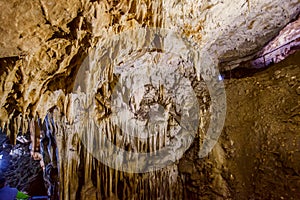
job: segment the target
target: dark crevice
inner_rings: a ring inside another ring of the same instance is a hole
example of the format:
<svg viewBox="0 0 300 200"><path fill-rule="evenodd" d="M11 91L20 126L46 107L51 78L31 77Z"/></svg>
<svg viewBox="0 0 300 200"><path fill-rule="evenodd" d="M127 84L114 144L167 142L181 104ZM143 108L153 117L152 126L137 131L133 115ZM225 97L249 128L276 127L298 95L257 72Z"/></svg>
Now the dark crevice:
<svg viewBox="0 0 300 200"><path fill-rule="evenodd" d="M29 113L28 116L30 118L34 118L34 114L35 115L33 112L35 109L37 105L37 102L33 102L29 104L25 112L28 113Z"/></svg>
<svg viewBox="0 0 300 200"><path fill-rule="evenodd" d="M256 74L256 73L261 72L267 69L268 68L250 68L242 67L238 67L233 69L232 70L226 71L221 72L222 77L225 79L229 79L233 78L238 79L240 78L251 77Z"/></svg>
<svg viewBox="0 0 300 200"><path fill-rule="evenodd" d="M81 27L79 27L80 21L83 16L82 12L79 12L77 16L70 22L67 25L70 31L67 33L59 27L55 26L58 30L54 32L54 34L48 39L46 40L48 41L59 38L61 39L65 39L70 41L78 39L77 38L77 33L79 29L82 30L92 30L92 24L89 23L84 20Z"/></svg>
<svg viewBox="0 0 300 200"><path fill-rule="evenodd" d="M79 27L80 29L79 24L82 17L83 16L81 12L79 12L77 16L70 22L67 25L67 26L70 30L70 34L69 32L68 37L72 40L78 39L77 38L77 34Z"/></svg>
<svg viewBox="0 0 300 200"><path fill-rule="evenodd" d="M57 74L45 85L47 89L51 91L55 91L60 89L64 89L65 87L65 80L66 78L64 74Z"/></svg>
<svg viewBox="0 0 300 200"><path fill-rule="evenodd" d="M254 50L253 52L242 57L239 57L238 55L234 57L220 59L219 65L221 69L222 68L223 68L227 66L231 66L237 64L241 66L246 65L244 64L250 65L250 64L249 60L250 62L254 57L255 59L255 57L260 50ZM239 63L238 60L245 60Z"/></svg>
<svg viewBox="0 0 300 200"><path fill-rule="evenodd" d="M48 24L52 26L51 22L48 20L45 9L42 2L41 1L41 0L40 1L40 3L41 7L40 5L42 13L46 22L44 23L47 24Z"/></svg>
<svg viewBox="0 0 300 200"><path fill-rule="evenodd" d="M0 72L0 76L1 76L5 73L7 73L13 69L16 63L20 58L18 56L14 56L12 57L8 57L0 58L0 68L1 68Z"/></svg>
<svg viewBox="0 0 300 200"><path fill-rule="evenodd" d="M267 66L259 68L250 68L244 65L244 67L238 67L231 70L222 71L220 72L222 77L225 79L229 79L233 78L238 79L242 78L251 77L260 72L264 71L268 69L274 65L274 63L272 63L268 66ZM290 65L295 64L299 64L300 62L300 58L299 60L300 55L300 51L296 51L295 53L290 55L280 62L276 64L279 65L284 62L286 62Z"/></svg>
<svg viewBox="0 0 300 200"><path fill-rule="evenodd" d="M80 148L80 160L83 162L80 162L78 169L77 176L78 174L78 189L76 193L76 199L81 199L81 194L82 188L84 184L85 177L83 176L85 175L84 172L84 168L86 164L84 161L85 161L84 156L84 148Z"/></svg>
<svg viewBox="0 0 300 200"><path fill-rule="evenodd" d="M44 88L46 88L51 91L55 91L61 89L66 93L68 93L72 92L73 88L74 81L76 78L77 73L83 61L87 55L85 48L89 48L87 47L81 47L76 55L74 55L69 64L70 68L68 68L68 72L65 74L57 74L50 80L46 83ZM59 59L58 64L59 64L63 61Z"/></svg>
<svg viewBox="0 0 300 200"><path fill-rule="evenodd" d="M60 39L67 39L67 40L69 39L68 34L64 32L61 28L58 27L59 31L55 31L52 36L48 39L45 41L47 42L51 40L59 38Z"/></svg>
<svg viewBox="0 0 300 200"><path fill-rule="evenodd" d="M66 89L66 93L71 93L73 91L73 87L75 80L77 76L77 73L80 67L87 55L85 48L81 47L83 48L80 48L77 54L71 59L70 66L72 66L69 71L69 72L66 82L65 82L67 86Z"/></svg>
<svg viewBox="0 0 300 200"><path fill-rule="evenodd" d="M7 98L6 102L3 107L4 107L9 115L15 111L17 107L16 108L17 103L16 99L13 97L11 96L13 95L9 95Z"/></svg>
<svg viewBox="0 0 300 200"><path fill-rule="evenodd" d="M64 56L61 57L63 58L56 60L56 65L59 66L60 66L60 65L64 60ZM50 73L50 75L51 75L51 74Z"/></svg>
<svg viewBox="0 0 300 200"><path fill-rule="evenodd" d="M72 45L68 45L65 49L66 50L66 54L69 55L70 55L72 49Z"/></svg>

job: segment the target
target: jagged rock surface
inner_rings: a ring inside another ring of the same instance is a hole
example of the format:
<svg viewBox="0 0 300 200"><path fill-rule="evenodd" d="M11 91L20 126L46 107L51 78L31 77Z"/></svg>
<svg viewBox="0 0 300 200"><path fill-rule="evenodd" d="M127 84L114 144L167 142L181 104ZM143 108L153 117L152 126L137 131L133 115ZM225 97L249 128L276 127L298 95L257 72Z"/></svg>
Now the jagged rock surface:
<svg viewBox="0 0 300 200"><path fill-rule="evenodd" d="M199 145L194 143L190 151L192 155L187 154L178 166L174 164L161 171L141 175L122 172L110 169L92 156L86 148L93 147L92 139L87 139L87 147L82 143L81 138L92 138L96 132L89 122L89 116L78 115L78 106L87 109L93 100L87 95L96 89L95 101L97 102L94 111L99 123L103 123L103 132L111 139L117 140L118 130L109 123L111 90L115 82L114 68L111 64L116 55L104 52L102 59L96 67L84 68L85 58L94 54L98 44L104 45L114 36L119 35L127 30L142 27L154 27L170 29L182 35L188 41L195 45L196 50L207 51L214 59L216 66L219 61L228 61L253 55L284 26L299 13L300 0L281 1L277 0L255 1L169 1L89 1L85 0L59 1L1 1L0 2L1 10L0 49L1 64L0 79L1 108L0 113L1 124L13 142L20 128L24 132L29 129L29 122L38 114L43 120L50 109L56 124L53 129L56 136L59 154L60 178L60 199L97 199L110 198L133 199L166 198L170 199L195 198L203 196L234 198L234 182L239 175L230 174L231 166L224 168L227 163L225 150L218 143L209 159L197 160L193 156L198 155ZM200 129L197 136L201 138L201 131L206 131L209 113L207 91L199 76L193 79L201 86L197 95L201 108ZM134 58L132 53L137 50L126 44L120 44L120 49L115 49L125 63ZM86 88L77 89L76 81L79 76L85 77ZM137 34L128 36L135 39L137 44L141 44L145 38ZM148 61L154 58L143 51L138 55ZM139 141L125 141L130 143L129 148L141 147ZM160 88L153 88L154 93L162 95L165 100L168 96L158 92ZM157 52L163 58L169 58L164 52ZM145 107L137 117L144 118ZM146 149L153 145L153 142L145 142ZM248 192L242 191L241 196L251 196ZM83 76L85 71L89 72L88 77ZM158 145L152 149L162 148Z"/></svg>
<svg viewBox="0 0 300 200"><path fill-rule="evenodd" d="M274 36L292 19L299 13L299 0L287 0L283 5L281 1L200 1L188 2L164 1L123 1L119 2L101 1L43 1L25 2L17 0L13 1L1 1L1 31L0 44L1 56L1 125L9 124L8 120L23 112L24 117L34 114L38 110L43 117L50 106L58 104L57 100L49 99L59 88L65 93L71 92L73 79L81 63L87 54L96 44L115 34L131 28L142 27L162 27L178 31L192 41L196 42L202 48L206 48L220 60L235 60L258 51L264 44ZM9 17L15 13L16 17Z"/></svg>

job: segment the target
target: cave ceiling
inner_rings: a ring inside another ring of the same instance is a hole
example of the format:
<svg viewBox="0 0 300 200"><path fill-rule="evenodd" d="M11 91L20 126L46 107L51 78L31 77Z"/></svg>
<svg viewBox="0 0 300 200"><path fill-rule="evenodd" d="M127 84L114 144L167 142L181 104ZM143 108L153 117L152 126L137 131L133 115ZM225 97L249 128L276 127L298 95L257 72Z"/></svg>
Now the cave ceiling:
<svg viewBox="0 0 300 200"><path fill-rule="evenodd" d="M290 0L283 3L279 0L251 1L234 0L230 1L176 1L172 0L160 1L89 1L81 0L43 1L24 1L18 0L8 1L0 0L1 11L0 16L1 27L0 36L1 77L1 120L2 126L15 113L31 114L40 109L52 107L44 104L60 104L53 99L59 99L56 94L59 89L66 93L71 92L75 76L79 67L85 58L92 49L114 35L130 29L145 27L157 27L174 31L196 44L198 49L205 49L220 62L236 60L249 60L271 39L277 35L279 31L298 15L300 4L299 0ZM52 102L46 103L49 98Z"/></svg>

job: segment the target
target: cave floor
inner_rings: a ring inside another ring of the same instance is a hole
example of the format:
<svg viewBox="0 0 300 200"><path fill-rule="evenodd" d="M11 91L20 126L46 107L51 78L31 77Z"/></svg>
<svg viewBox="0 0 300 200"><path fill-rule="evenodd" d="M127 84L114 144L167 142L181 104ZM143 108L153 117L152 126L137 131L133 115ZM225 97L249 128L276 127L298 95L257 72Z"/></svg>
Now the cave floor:
<svg viewBox="0 0 300 200"><path fill-rule="evenodd" d="M211 162L222 162L221 175L226 183L223 189L229 193L228 198L239 199L300 199L300 52L298 52L286 58L287 59L264 70L253 74L249 77L226 79L225 81L227 100L227 113L225 125L219 143L220 148L215 148L214 155L220 154L224 157L218 160L218 156L213 156Z"/></svg>

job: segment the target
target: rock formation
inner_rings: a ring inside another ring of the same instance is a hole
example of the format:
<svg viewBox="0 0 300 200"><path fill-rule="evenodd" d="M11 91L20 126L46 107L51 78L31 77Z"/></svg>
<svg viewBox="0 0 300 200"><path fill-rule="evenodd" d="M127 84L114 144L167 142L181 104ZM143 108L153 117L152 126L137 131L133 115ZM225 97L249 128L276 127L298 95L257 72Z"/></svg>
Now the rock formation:
<svg viewBox="0 0 300 200"><path fill-rule="evenodd" d="M41 160L45 179L53 197L62 199L199 199L203 198L226 199L271 199L299 197L299 123L299 63L295 57L281 66L270 69L263 74L238 80L226 80L224 85L219 76L219 71L229 71L254 58L260 50L300 13L300 0L290 0L283 2L278 0L184 1L167 0L163 1L101 1L91 0L1 1L0 58L0 89L1 97L0 118L1 126L13 143L18 133L30 130L33 148L32 156ZM270 183L275 184L276 192L263 190L271 190Z"/></svg>

